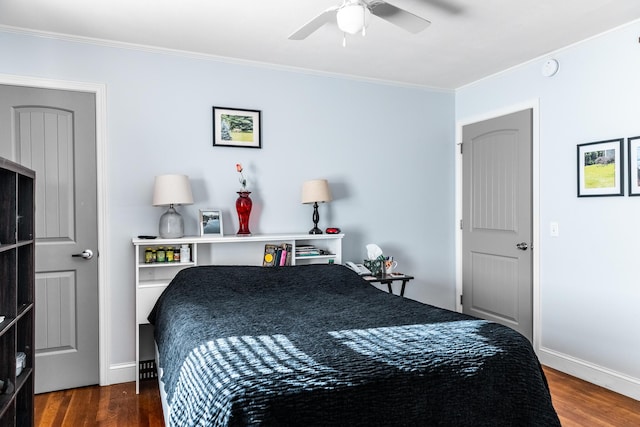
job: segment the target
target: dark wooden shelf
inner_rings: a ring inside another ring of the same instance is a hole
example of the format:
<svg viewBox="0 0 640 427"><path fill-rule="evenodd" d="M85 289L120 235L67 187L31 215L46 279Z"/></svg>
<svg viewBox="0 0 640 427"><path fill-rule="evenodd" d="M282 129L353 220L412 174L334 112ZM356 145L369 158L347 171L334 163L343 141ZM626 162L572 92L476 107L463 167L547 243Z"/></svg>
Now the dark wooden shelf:
<svg viewBox="0 0 640 427"><path fill-rule="evenodd" d="M35 173L31 170L6 159L0 158L0 313L6 318L0 325L0 380L11 382L14 391L0 395L0 426L32 426L34 422L34 315L35 250L34 187ZM26 365L16 377L16 356L19 351L26 354Z"/></svg>

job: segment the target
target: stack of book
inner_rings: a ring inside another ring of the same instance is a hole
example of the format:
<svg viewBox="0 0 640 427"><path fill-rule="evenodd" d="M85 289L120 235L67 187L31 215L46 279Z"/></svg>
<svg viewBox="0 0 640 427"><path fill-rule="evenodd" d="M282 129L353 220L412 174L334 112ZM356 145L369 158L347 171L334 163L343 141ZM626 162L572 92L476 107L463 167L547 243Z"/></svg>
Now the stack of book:
<svg viewBox="0 0 640 427"><path fill-rule="evenodd" d="M291 266L292 244L283 243L279 245L273 244L265 244L265 247L263 259L263 266L267 267L282 266Z"/></svg>
<svg viewBox="0 0 640 427"><path fill-rule="evenodd" d="M311 256L316 256L321 254L321 251L319 249L312 245L299 245L301 246L296 246L296 257Z"/></svg>

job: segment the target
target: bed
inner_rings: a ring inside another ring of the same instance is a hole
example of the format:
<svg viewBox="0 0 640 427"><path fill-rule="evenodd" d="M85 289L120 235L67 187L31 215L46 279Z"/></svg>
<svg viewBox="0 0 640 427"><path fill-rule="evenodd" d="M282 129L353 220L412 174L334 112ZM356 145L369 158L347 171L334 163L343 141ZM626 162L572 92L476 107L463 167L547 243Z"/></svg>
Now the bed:
<svg viewBox="0 0 640 427"><path fill-rule="evenodd" d="M559 426L543 372L529 341L510 328L386 293L373 287L348 268L338 265L307 265L273 268L246 266L205 266L189 268L179 272L160 297L149 316L158 352L158 363L167 424L173 426L199 425L216 426L266 425L314 426L347 425L352 426L393 425L506 426Z"/></svg>

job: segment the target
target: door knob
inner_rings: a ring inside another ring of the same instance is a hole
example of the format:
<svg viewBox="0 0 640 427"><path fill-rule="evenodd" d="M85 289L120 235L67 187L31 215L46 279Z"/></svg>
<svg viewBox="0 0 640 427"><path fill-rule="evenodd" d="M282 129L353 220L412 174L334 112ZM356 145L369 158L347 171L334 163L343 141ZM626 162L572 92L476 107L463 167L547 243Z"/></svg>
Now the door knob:
<svg viewBox="0 0 640 427"><path fill-rule="evenodd" d="M523 242L516 244L516 246L519 249L524 251L528 249L528 245L526 242Z"/></svg>
<svg viewBox="0 0 640 427"><path fill-rule="evenodd" d="M80 257L86 260L88 260L92 258L94 254L92 250L88 249L85 249L82 253L72 254L72 257Z"/></svg>

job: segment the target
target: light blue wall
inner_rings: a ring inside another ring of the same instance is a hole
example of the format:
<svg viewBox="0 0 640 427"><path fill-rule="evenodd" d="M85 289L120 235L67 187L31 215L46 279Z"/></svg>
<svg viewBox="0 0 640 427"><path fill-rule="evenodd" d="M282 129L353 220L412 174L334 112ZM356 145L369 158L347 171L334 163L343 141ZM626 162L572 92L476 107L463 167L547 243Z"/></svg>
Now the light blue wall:
<svg viewBox="0 0 640 427"><path fill-rule="evenodd" d="M577 198L576 144L640 135L640 47L638 43L640 24L637 22L558 52L553 56L560 61L559 74L549 78L541 76L542 59L478 82L456 92L456 119L460 121L537 98L540 104L540 242L536 245L540 258L541 348L542 360L582 374L597 377L603 372L626 387L625 392L639 398L640 394L640 282L638 278L640 197L611 197ZM554 221L559 223L559 237L550 237L549 226Z"/></svg>
<svg viewBox="0 0 640 427"><path fill-rule="evenodd" d="M109 274L111 365L134 361L134 298L131 236L155 233L161 208L150 207L153 175L165 173L184 173L191 176L196 204L181 209L187 219L187 234L195 234L197 211L204 206L223 209L226 232L233 232L236 224L233 208L238 183L235 162L245 164L257 206L250 226L254 233L303 232L310 228L311 207L299 203L300 184L307 179L321 177L329 179L336 200L321 207L321 227L338 226L347 234L344 243L345 259L362 259L366 243L375 242L400 261L400 270L413 273L417 279L406 292L409 297L451 309L454 304L454 119L461 121L534 99L540 101L540 243L541 348L543 360L567 360L609 373L631 384L640 384L640 313L637 309L640 293L635 267L637 258L635 218L640 217L640 197L576 198L576 143L640 135L638 37L640 27L637 23L556 53L562 67L556 77L546 78L539 74L543 60L522 66L458 90L455 96L450 93L380 84L201 59L0 32L0 73L5 74L107 84L107 131L108 251ZM211 105L259 109L263 112L263 150L211 147ZM549 222L560 223L560 237L548 237Z"/></svg>
<svg viewBox="0 0 640 427"><path fill-rule="evenodd" d="M406 290L409 297L448 308L454 308L454 94L286 71L155 52L118 48L0 32L0 73L71 81L103 83L107 85L107 130L108 252L109 278L111 351L109 365L124 364L134 361L134 280L132 238L140 234L157 234L158 219L164 209L151 207L153 177L161 173L184 173L191 177L196 204L180 208L187 219L186 234L196 234L198 208L222 208L225 231L235 233L237 225L234 204L239 183L235 163L245 164L255 206L251 222L252 233L305 232L311 228L311 206L299 204L301 183L307 179L328 178L336 200L320 207L321 227L338 226L345 232L344 259L362 260L367 243L378 243L387 254L396 256L401 271L414 274L416 279ZM263 150L211 147L212 105L263 110Z"/></svg>

